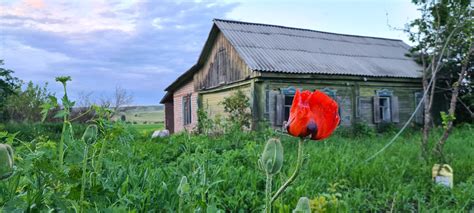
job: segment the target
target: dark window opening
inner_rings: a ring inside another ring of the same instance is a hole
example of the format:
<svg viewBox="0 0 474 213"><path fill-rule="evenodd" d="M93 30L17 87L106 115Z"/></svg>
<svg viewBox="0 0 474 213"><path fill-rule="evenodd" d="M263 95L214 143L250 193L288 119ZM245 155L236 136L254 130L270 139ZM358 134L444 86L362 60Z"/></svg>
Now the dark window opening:
<svg viewBox="0 0 474 213"><path fill-rule="evenodd" d="M294 96L292 95L285 95L284 98L284 121L288 121L290 112L290 110L293 100Z"/></svg>
<svg viewBox="0 0 474 213"><path fill-rule="evenodd" d="M192 122L191 109L191 94L190 94L183 97L183 124L186 125L191 123Z"/></svg>

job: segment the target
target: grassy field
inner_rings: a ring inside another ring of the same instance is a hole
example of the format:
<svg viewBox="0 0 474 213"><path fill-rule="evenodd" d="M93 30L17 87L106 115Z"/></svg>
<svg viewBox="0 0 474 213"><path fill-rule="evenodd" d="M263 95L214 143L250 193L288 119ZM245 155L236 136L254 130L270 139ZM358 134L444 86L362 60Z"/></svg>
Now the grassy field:
<svg viewBox="0 0 474 213"><path fill-rule="evenodd" d="M64 165L57 165L56 142L40 137L27 143L11 141L16 153L16 173L5 181L0 181L0 206L5 212L18 211L74 211L81 208L85 211L132 212L176 212L181 202L183 212L215 212L219 209L225 212L261 212L264 204L265 175L256 164L267 138L275 137L280 138L284 147L284 163L282 172L275 176L274 192L291 173L295 164L298 139L268 131L247 133L239 131L231 131L219 136L177 134L170 137L152 139L144 134L137 134L137 129L130 125L115 123L107 127L96 143L90 146L89 162L85 175L81 175L82 148L74 148L77 142L69 144ZM431 168L434 162L425 163L420 160L419 144L420 132L410 131L405 133L391 146L371 161L366 162L367 158L377 152L391 139L392 133L373 136L353 137L341 131L323 142L307 141L304 146L305 160L301 171L295 181L274 204L274 212L291 212L300 197L305 196L311 199L313 211L342 212L466 212L474 210L474 143L473 126L467 125L455 128L446 146L447 161L454 169L454 189L434 185L431 179ZM189 191L181 197L176 193L182 176L188 177ZM81 202L81 186L85 186L84 197ZM432 134L439 136L441 131L437 130Z"/></svg>
<svg viewBox="0 0 474 213"><path fill-rule="evenodd" d="M155 124L162 123L164 120L164 113L163 106L131 106L123 109L123 110L124 111L117 115L115 119L120 119L120 116L124 115L125 117L125 121L134 124Z"/></svg>

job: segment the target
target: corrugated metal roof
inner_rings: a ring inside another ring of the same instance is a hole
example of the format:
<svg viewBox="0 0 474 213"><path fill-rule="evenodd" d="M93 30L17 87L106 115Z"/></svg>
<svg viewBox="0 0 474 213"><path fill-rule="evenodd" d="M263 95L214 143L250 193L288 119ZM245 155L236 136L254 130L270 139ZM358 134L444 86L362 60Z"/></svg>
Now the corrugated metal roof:
<svg viewBox="0 0 474 213"><path fill-rule="evenodd" d="M421 67L410 58L404 55L409 52L409 46L400 40L330 33L311 30L245 22L215 19L214 22L223 34L232 44L243 59L251 69L266 72L305 73L333 74L384 77L395 77L416 78L421 77Z"/></svg>

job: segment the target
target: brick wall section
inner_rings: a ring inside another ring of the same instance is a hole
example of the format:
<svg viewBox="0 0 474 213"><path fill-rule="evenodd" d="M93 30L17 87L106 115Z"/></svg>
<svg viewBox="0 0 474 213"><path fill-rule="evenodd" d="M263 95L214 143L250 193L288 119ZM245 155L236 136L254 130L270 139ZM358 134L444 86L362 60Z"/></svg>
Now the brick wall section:
<svg viewBox="0 0 474 213"><path fill-rule="evenodd" d="M197 123L197 98L198 94L194 90L194 85L192 80L174 92L173 96L174 108L174 133L179 132L185 130L189 130L187 131L193 130ZM184 120L183 119L183 96L190 95L188 94L192 94L191 99L191 123L187 125L183 125Z"/></svg>
<svg viewBox="0 0 474 213"><path fill-rule="evenodd" d="M174 133L174 107L172 102L171 102L163 104L165 105L165 122L164 120L165 125L165 129L167 129L171 132L169 133Z"/></svg>

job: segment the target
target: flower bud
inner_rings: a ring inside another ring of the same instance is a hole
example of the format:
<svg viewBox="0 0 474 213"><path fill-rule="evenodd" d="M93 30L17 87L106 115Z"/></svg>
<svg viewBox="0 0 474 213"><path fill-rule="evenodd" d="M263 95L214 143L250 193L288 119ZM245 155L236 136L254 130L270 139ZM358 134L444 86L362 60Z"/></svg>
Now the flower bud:
<svg viewBox="0 0 474 213"><path fill-rule="evenodd" d="M265 146L264 150L260 159L259 160L259 165L267 174L272 175L277 174L281 170L283 163L283 148L279 139L273 138L268 140Z"/></svg>
<svg viewBox="0 0 474 213"><path fill-rule="evenodd" d="M7 144L0 144L0 180L6 179L6 178L10 177L13 173L13 149Z"/></svg>
<svg viewBox="0 0 474 213"><path fill-rule="evenodd" d="M291 212L296 213L311 213L310 203L308 198L306 197L301 197L298 202L296 208Z"/></svg>
<svg viewBox="0 0 474 213"><path fill-rule="evenodd" d="M182 197L187 194L189 193L190 189L190 187L186 176L183 176L181 179L180 183L178 187L177 192L180 197Z"/></svg>
<svg viewBox="0 0 474 213"><path fill-rule="evenodd" d="M94 143L97 139L98 131L98 129L96 125L89 125L86 129L82 137L82 139L86 144L90 144Z"/></svg>

